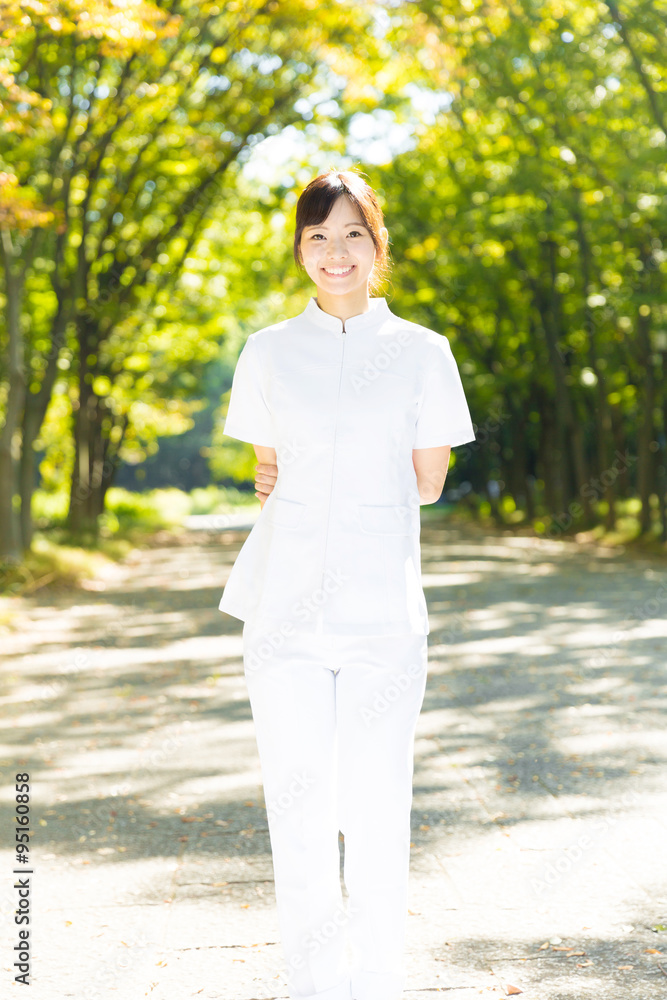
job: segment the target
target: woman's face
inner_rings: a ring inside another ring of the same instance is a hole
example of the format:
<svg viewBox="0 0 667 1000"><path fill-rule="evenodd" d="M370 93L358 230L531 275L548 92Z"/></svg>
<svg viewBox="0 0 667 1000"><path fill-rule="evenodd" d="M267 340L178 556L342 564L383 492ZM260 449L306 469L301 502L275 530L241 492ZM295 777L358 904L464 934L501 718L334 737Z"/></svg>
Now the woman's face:
<svg viewBox="0 0 667 1000"><path fill-rule="evenodd" d="M318 226L305 227L301 236L300 249L305 270L316 286L330 295L348 295L362 289L368 289L368 282L375 261L376 251L370 232L366 227L357 208L346 195L338 197L325 221Z"/></svg>

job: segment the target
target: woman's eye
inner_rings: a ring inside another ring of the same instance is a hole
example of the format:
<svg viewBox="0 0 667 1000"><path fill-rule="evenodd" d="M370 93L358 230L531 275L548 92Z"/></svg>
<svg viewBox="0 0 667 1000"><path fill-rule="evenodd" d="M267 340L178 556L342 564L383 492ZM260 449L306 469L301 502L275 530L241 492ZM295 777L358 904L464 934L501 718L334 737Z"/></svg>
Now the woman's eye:
<svg viewBox="0 0 667 1000"><path fill-rule="evenodd" d="M311 238L312 239L314 240L319 239L324 239L324 238L323 234L313 234Z"/></svg>
<svg viewBox="0 0 667 1000"><path fill-rule="evenodd" d="M361 232L357 231L352 231L347 235L354 236L362 236L363 234Z"/></svg>

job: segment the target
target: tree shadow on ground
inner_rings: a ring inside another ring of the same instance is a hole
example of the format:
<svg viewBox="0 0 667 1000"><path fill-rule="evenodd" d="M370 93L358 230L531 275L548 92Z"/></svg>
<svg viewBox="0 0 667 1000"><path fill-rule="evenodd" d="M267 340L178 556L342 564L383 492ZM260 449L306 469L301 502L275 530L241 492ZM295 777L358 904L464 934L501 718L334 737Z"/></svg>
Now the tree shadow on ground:
<svg viewBox="0 0 667 1000"><path fill-rule="evenodd" d="M423 574L431 618L428 682L415 747L413 834L416 869L430 856L447 867L455 853L504 835L521 839L556 818L561 833L541 841L545 864L556 863L573 838L614 820L643 821L651 796L660 790L666 759L665 615L658 596L666 573L649 562L612 555L597 558L557 543L533 545L530 540L486 537L432 526L423 532ZM110 867L153 858L178 857L186 880L193 865L205 869L187 891L219 897L212 883L225 882L229 893L272 880L270 848L253 725L241 660L241 623L217 611L222 585L246 532L227 532L192 544L143 552L124 578L96 591L51 597L43 593L16 602L18 627L4 635L8 664L2 686L5 764L28 770L38 794L36 840L58 857ZM574 1000L586 995L561 977L562 958L541 955L539 961L554 986L548 1000ZM474 945L480 955L494 954L495 942L481 939L448 946L446 953L453 962ZM621 966L624 944L600 939L595 945L603 961ZM628 988L630 969L604 979L610 1000ZM153 873L144 891L158 902L170 887ZM579 972L594 984L598 961L586 946L594 963ZM7 803L0 806L0 820L8 829L13 812ZM646 902L646 921L655 917L656 903ZM605 846L594 841L598 859Z"/></svg>

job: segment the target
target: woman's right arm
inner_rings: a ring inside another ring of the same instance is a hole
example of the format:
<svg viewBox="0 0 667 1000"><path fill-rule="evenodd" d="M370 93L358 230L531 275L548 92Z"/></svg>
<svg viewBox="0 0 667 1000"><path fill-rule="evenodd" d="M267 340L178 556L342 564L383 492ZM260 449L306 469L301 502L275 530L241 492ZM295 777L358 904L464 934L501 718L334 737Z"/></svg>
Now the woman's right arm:
<svg viewBox="0 0 667 1000"><path fill-rule="evenodd" d="M255 495L259 498L262 509L267 498L274 488L278 474L276 450L273 448L265 446L253 445L258 461L256 468L255 486L256 490Z"/></svg>

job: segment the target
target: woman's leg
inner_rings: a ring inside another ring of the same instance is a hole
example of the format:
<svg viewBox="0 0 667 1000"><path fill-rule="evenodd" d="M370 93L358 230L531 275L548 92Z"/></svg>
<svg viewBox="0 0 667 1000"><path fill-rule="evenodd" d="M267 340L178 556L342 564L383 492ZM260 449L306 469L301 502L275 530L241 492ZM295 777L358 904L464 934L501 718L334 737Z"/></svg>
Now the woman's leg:
<svg viewBox="0 0 667 1000"><path fill-rule="evenodd" d="M345 913L340 880L339 830L336 813L336 714L334 673L328 667L322 637L301 636L275 641L247 626L244 630L244 670L255 726L267 811L274 873L277 910L291 998L302 1000L351 1000L345 949Z"/></svg>
<svg viewBox="0 0 667 1000"><path fill-rule="evenodd" d="M336 709L338 736L338 786L339 824L344 836L344 878L349 897L350 920L348 926L353 958L351 989L354 1000L397 1000L403 990L405 974L404 953L406 931L414 748L414 735L425 692L427 672L427 636L407 635L359 638L340 647L337 663L341 664L336 676Z"/></svg>

